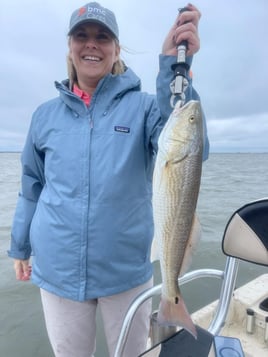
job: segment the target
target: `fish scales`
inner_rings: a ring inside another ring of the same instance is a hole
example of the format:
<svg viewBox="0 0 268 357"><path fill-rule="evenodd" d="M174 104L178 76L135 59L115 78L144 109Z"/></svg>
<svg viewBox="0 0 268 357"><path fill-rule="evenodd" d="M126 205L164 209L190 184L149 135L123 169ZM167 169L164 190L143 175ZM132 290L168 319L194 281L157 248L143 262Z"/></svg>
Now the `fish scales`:
<svg viewBox="0 0 268 357"><path fill-rule="evenodd" d="M166 189L161 192L157 197L158 213L157 220L162 220L162 230L158 234L162 236L160 240L160 259L162 263L164 271L170 274L164 273L163 278L164 282L163 287L163 293L168 296L177 296L179 288L177 282L178 276L180 276L180 272L185 250L193 220L193 213L195 210L195 203L197 199L198 190L192 188L197 188L200 182L192 182L195 175L194 171L197 171L198 166L194 156L184 160L178 171L171 172L170 175L165 176L170 178L166 185L162 182ZM180 178L185 179L185 182L181 182ZM177 236L179 231L181 239Z"/></svg>
<svg viewBox="0 0 268 357"><path fill-rule="evenodd" d="M180 310L179 317L174 313L179 301L183 301L178 284L178 277L182 275L184 267L190 259L191 251L189 247L193 244L191 235L195 214L200 185L202 166L203 138L203 129L201 108L199 101L191 101L183 107L176 106L161 133L158 143L159 147L155 165L153 181L153 206L155 239L158 244L162 281L162 295L159 314L160 323L165 320L169 324L181 324L193 334L196 333L189 316L184 317L189 313ZM175 306L169 307L170 311L162 311L164 302ZM187 322L182 321L185 317Z"/></svg>

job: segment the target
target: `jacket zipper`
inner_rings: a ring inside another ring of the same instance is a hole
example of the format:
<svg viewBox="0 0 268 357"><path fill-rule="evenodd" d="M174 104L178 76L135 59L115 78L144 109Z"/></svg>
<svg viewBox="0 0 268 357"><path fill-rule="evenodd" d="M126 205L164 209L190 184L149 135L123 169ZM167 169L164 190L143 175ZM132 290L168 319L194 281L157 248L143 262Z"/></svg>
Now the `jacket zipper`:
<svg viewBox="0 0 268 357"><path fill-rule="evenodd" d="M85 277L84 294L84 298L86 298L86 295L88 279L87 273L88 267L88 242L89 238L88 234L89 230L89 224L90 204L91 199L90 194L90 184L91 186L90 178L90 174L91 154L91 144L92 132L94 124L92 115L90 113L88 119L90 131L89 133L88 152L88 173L87 171L88 177L88 193L87 206L86 227L86 238L85 236L86 241L85 270Z"/></svg>

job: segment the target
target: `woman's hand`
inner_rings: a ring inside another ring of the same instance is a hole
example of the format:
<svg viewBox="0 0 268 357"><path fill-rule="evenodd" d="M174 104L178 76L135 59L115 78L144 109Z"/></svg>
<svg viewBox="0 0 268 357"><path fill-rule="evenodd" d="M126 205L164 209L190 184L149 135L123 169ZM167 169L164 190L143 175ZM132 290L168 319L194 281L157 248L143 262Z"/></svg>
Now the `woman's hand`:
<svg viewBox="0 0 268 357"><path fill-rule="evenodd" d="M14 262L14 267L16 275L16 279L19 280L24 281L28 281L30 278L32 269L30 265L29 264L29 260L23 260L15 259Z"/></svg>
<svg viewBox="0 0 268 357"><path fill-rule="evenodd" d="M177 56L177 47L183 40L187 40L187 56L190 56L194 54L199 50L200 46L200 42L198 32L198 25L201 14L197 8L191 4L187 4L187 11L181 12L177 17L175 23L172 27L165 40L163 45L162 52L165 55L172 55Z"/></svg>

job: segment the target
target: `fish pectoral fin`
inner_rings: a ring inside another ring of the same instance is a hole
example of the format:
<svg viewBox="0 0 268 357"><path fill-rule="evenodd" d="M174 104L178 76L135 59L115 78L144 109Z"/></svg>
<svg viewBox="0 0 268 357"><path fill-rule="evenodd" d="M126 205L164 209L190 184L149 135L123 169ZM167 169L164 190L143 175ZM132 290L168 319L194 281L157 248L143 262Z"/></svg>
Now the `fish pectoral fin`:
<svg viewBox="0 0 268 357"><path fill-rule="evenodd" d="M157 320L160 325L173 326L179 326L183 328L189 332L197 340L197 332L194 324L189 313L188 312L185 304L181 296L174 298L174 302L166 299L162 297L159 308Z"/></svg>
<svg viewBox="0 0 268 357"><path fill-rule="evenodd" d="M166 168L168 168L172 165L176 165L179 164L185 160L187 158L188 154L189 153L184 154L183 156L179 156L177 155L173 157L170 157L168 161L167 159L164 164L165 169Z"/></svg>

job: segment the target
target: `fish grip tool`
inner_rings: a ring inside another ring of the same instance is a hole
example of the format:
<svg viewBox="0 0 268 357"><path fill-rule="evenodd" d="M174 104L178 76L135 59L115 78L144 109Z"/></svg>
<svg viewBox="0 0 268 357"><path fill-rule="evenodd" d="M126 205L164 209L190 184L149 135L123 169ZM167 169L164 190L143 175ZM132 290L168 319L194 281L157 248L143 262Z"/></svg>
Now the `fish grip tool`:
<svg viewBox="0 0 268 357"><path fill-rule="evenodd" d="M174 72L175 78L170 85L172 94L170 102L172 108L174 108L177 100L179 100L182 107L185 102L185 91L188 85L187 73L190 67L188 63L186 63L187 41L183 40L177 47L177 59L176 63L171 66L171 68ZM185 7L179 9L179 14L189 9Z"/></svg>

